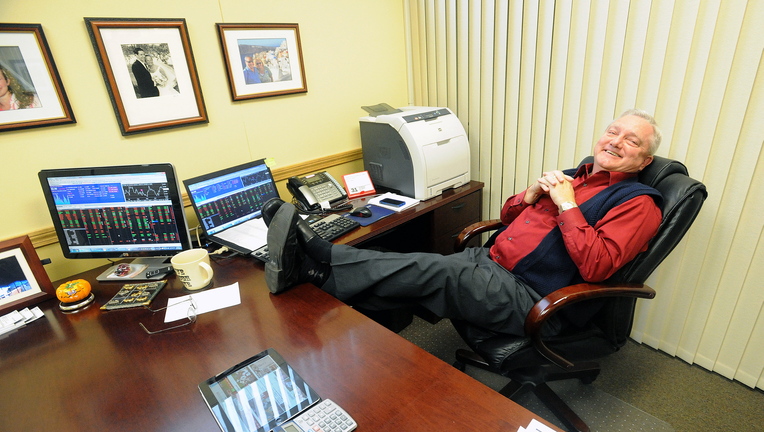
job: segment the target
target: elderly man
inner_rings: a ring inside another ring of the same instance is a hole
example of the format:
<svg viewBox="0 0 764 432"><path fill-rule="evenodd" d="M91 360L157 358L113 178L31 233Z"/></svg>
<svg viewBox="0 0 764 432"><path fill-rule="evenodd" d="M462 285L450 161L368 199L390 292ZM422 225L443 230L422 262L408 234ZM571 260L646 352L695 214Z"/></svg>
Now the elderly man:
<svg viewBox="0 0 764 432"><path fill-rule="evenodd" d="M573 170L546 172L523 192L509 198L502 208L501 219L506 226L490 248L469 248L463 252L446 256L424 253L407 254L366 250L329 243L318 237L298 215L291 204L275 200L267 202L263 212L270 225L268 238L271 260L266 265L266 280L270 290L275 294L303 282L313 283L341 300L372 308L383 308L415 303L444 318L457 318L488 329L514 335L523 335L524 320L528 312L541 297L572 283L603 281L645 249L660 225L662 215L657 203L661 198L657 191L637 181L637 173L649 165L661 139L661 134L652 116L641 110L629 110L611 123L594 146L592 163ZM555 319L549 331L556 332L565 323Z"/></svg>

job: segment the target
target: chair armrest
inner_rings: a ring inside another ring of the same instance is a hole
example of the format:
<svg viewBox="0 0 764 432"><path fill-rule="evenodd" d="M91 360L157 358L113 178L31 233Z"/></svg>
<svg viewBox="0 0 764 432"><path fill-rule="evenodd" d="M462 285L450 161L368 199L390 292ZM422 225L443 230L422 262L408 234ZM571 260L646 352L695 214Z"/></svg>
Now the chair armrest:
<svg viewBox="0 0 764 432"><path fill-rule="evenodd" d="M498 219L494 219L477 222L465 227L455 239L454 252L462 252L466 247L467 244L472 238L485 232L495 230L503 226L503 223Z"/></svg>
<svg viewBox="0 0 764 432"><path fill-rule="evenodd" d="M586 300L610 297L631 297L653 299L656 294L652 288L643 284L617 284L595 283L583 283L565 287L551 293L537 302L528 314L525 321L525 332L531 339L536 349L548 360L563 368L572 368L573 364L549 348L542 338L542 329L546 321L565 307Z"/></svg>

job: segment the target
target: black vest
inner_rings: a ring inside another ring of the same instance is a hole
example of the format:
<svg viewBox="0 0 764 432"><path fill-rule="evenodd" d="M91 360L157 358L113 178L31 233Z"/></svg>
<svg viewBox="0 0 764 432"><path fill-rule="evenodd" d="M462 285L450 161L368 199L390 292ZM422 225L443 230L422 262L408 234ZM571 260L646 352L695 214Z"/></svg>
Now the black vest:
<svg viewBox="0 0 764 432"><path fill-rule="evenodd" d="M513 274L521 278L540 295L544 296L563 287L574 284L584 282L575 264L568 253L563 241L561 231L558 225L548 233L536 249L526 256L511 270ZM580 209L588 223L593 226L600 220L613 208L635 197L642 195L651 195L656 202L660 206L662 198L659 192L653 188L638 182L636 176L614 184L607 187L579 206ZM576 170L567 170L565 174L572 175Z"/></svg>

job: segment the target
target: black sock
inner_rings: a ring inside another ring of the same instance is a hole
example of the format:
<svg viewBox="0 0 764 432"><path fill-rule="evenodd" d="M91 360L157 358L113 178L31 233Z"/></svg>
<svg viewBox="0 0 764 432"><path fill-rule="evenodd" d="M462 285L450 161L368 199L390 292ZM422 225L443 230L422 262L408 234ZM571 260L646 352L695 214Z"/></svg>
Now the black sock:
<svg viewBox="0 0 764 432"><path fill-rule="evenodd" d="M329 264L318 262L309 256L305 256L301 265L299 272L298 279L304 282L308 282L320 287L327 281L331 273L331 267Z"/></svg>
<svg viewBox="0 0 764 432"><path fill-rule="evenodd" d="M306 254L315 260L322 263L331 263L331 249L333 245L332 243L323 239L318 236L315 236L305 243L305 250Z"/></svg>

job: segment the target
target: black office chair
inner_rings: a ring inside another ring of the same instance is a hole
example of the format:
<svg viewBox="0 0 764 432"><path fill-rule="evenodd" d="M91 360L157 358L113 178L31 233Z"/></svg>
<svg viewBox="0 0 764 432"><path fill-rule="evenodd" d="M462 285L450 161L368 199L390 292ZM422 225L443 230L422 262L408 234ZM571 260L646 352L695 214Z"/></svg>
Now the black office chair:
<svg viewBox="0 0 764 432"><path fill-rule="evenodd" d="M631 332L636 298L654 298L655 291L643 283L679 242L695 219L707 195L705 185L689 177L685 166L679 162L656 156L653 162L639 174L639 181L660 191L663 196L663 220L657 234L651 241L647 250L640 254L604 283L584 283L563 288L541 299L528 314L525 323L526 337L515 337L490 331L459 320L451 320L456 330L473 351L458 349L454 366L463 371L468 364L498 373L512 380L499 392L510 398L515 398L530 390L572 431L589 431L588 426L548 387L547 382L577 378L587 385L595 380L600 370L599 364L593 361L618 351L626 342ZM583 327L570 325L555 337L542 337L541 332L547 319L576 303L575 307L588 306L582 301L603 303L596 314ZM456 242L456 249L461 251L474 236L502 227L500 220L475 223L461 232ZM588 157L582 163L589 163L592 159Z"/></svg>

